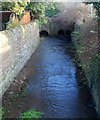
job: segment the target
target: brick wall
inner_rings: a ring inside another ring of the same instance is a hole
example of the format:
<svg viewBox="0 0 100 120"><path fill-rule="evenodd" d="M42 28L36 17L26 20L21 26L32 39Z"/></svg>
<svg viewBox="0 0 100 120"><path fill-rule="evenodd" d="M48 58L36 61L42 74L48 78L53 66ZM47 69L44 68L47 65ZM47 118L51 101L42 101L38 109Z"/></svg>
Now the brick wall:
<svg viewBox="0 0 100 120"><path fill-rule="evenodd" d="M6 91L10 84L14 79L23 67L28 61L33 53L36 49L39 43L39 28L37 23L31 22L31 23L17 27L13 29L11 29L4 31L0 32L0 95L1 95Z"/></svg>

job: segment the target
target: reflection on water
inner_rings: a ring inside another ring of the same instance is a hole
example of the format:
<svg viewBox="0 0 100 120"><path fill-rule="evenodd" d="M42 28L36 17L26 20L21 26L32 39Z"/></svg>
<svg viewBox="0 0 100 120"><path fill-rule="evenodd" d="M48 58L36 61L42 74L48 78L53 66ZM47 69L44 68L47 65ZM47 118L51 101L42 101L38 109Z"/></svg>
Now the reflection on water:
<svg viewBox="0 0 100 120"><path fill-rule="evenodd" d="M65 52L69 50L66 47L66 41L57 39L49 38L48 39L42 42L40 46L33 55L31 59L30 63L28 67L30 66L33 71L30 76L31 76L28 83L29 85L27 90L29 94L25 97L23 97L20 99L13 99L17 102L11 102L11 104L10 104L6 102L6 107L10 112L9 118L18 118L22 113L27 111L30 109L35 109L38 111L44 112L44 118L94 118L96 117L96 113L93 105L91 101L91 97L87 88L79 86L77 82L76 75L76 69L72 59L69 55L65 54L67 53Z"/></svg>
<svg viewBox="0 0 100 120"><path fill-rule="evenodd" d="M37 72L36 74L33 74L31 78L30 78L28 91L31 97L32 100L33 98L33 103L31 103L32 105L36 107L36 109L45 113L44 118L92 118L96 116L95 111L92 104L91 100L91 96L89 94L88 90L85 88L80 88L77 82L76 75L75 77L76 69L70 56L65 54L67 50L65 44L66 46L66 41L57 39L49 39L45 41L44 41L40 47L34 55L33 66Z"/></svg>

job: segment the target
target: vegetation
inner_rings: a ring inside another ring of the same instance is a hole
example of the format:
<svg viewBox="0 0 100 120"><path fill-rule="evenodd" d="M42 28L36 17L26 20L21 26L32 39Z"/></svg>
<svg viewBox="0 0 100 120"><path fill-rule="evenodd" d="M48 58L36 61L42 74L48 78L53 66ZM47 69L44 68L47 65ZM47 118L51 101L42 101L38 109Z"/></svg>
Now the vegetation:
<svg viewBox="0 0 100 120"><path fill-rule="evenodd" d="M45 11L45 15L48 17L52 17L58 13L60 12L57 8L58 3L54 2L56 3L50 3L50 7L47 7Z"/></svg>
<svg viewBox="0 0 100 120"><path fill-rule="evenodd" d="M92 3L97 12L97 14L100 18L100 1L97 2L93 1L95 2L91 2L91 0L86 0L88 1L84 3L89 4L91 4Z"/></svg>
<svg viewBox="0 0 100 120"><path fill-rule="evenodd" d="M2 119L2 117L5 113L5 109L2 107L0 107L0 120Z"/></svg>
<svg viewBox="0 0 100 120"><path fill-rule="evenodd" d="M32 118L30 119L36 118L40 118L44 115L43 114L42 112L37 112L36 110L32 109L30 110L29 110L21 115L19 119L24 120L22 119L27 119ZM6 120L6 118L5 117L1 117L4 116L6 113L6 115L9 114L9 110L8 112L4 107L0 107L0 120Z"/></svg>
<svg viewBox="0 0 100 120"><path fill-rule="evenodd" d="M8 115L11 113L3 107L0 107L0 120L5 120L7 119L2 117L6 114L7 115Z"/></svg>
<svg viewBox="0 0 100 120"><path fill-rule="evenodd" d="M37 112L37 111L33 109L31 110L30 110L22 114L20 117L21 120L24 119L29 119L32 118L30 119L36 118L40 118L44 115L43 114L42 112Z"/></svg>
<svg viewBox="0 0 100 120"><path fill-rule="evenodd" d="M47 2L29 2L25 1L27 2L19 1L21 2L2 2L2 10L6 11L4 10L6 10L14 12L18 17L18 18L20 21L24 14L24 11L28 11L26 10L30 11L32 20L34 20L38 22L39 24L43 24L42 25L47 23L48 22L48 18L46 17L51 17L59 12L57 9L56 4L57 6L57 3Z"/></svg>
<svg viewBox="0 0 100 120"><path fill-rule="evenodd" d="M28 4L28 2L25 2L21 1L19 2L2 2L2 10L5 11L11 11L15 13L16 13L16 16L17 14L20 20L24 14L24 11L26 7Z"/></svg>
<svg viewBox="0 0 100 120"><path fill-rule="evenodd" d="M16 94L12 96L11 100L14 102L16 102L16 100L26 97L28 94L27 90L26 89L18 93L16 93Z"/></svg>
<svg viewBox="0 0 100 120"><path fill-rule="evenodd" d="M98 73L100 72L98 67L100 63L99 64L100 56L98 53L99 48L97 47L100 47L96 45L98 45L98 25L96 20L90 20L88 19L85 23L81 25L79 24L75 27L75 31L73 32L73 36L75 43L77 47L76 49L77 49L78 56L81 60L81 64L79 66L83 68L84 68L85 72L87 73L87 77L89 82L88 82L90 87L93 88L94 84L99 83L100 74ZM86 82L87 84L87 81Z"/></svg>
<svg viewBox="0 0 100 120"><path fill-rule="evenodd" d="M95 84L95 83L100 84L99 81L100 83L99 78L100 80L100 68L99 70L100 62L100 55L98 54L96 54L90 65L89 74L91 81L91 86ZM99 87L99 89L100 89L100 88Z"/></svg>

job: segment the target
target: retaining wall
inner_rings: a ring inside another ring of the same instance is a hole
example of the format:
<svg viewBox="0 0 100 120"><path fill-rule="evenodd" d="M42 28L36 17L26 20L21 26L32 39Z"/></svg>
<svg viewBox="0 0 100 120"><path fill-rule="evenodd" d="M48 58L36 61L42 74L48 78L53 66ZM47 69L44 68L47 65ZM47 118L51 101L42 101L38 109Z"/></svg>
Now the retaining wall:
<svg viewBox="0 0 100 120"><path fill-rule="evenodd" d="M0 32L0 94L2 97L2 94L6 91L10 84L18 74L20 71L28 61L33 53L36 49L39 44L40 40L39 39L39 27L37 23L33 22L30 23L19 27L18 27L4 31Z"/></svg>

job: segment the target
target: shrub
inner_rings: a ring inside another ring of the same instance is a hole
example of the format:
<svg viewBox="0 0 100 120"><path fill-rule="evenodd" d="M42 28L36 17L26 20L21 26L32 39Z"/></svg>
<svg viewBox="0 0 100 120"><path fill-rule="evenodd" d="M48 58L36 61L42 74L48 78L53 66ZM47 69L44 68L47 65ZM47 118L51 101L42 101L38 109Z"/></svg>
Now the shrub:
<svg viewBox="0 0 100 120"><path fill-rule="evenodd" d="M37 112L37 111L33 109L31 110L30 110L24 113L20 116L21 119L25 119L26 117L26 119L33 118L41 118L43 114L42 112Z"/></svg>

